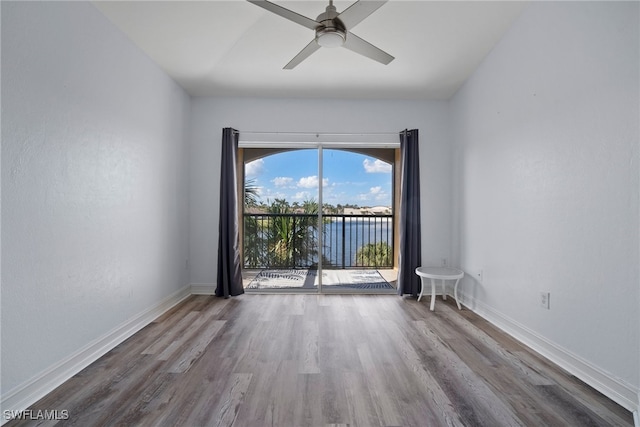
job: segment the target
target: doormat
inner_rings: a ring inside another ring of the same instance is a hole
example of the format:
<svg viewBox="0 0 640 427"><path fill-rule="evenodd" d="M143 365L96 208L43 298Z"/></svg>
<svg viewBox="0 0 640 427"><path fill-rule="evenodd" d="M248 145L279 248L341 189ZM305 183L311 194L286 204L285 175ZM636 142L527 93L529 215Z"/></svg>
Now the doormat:
<svg viewBox="0 0 640 427"><path fill-rule="evenodd" d="M315 277L308 274L310 270L302 269L294 269L280 270L266 269L257 274L245 289L276 289L299 288L313 288Z"/></svg>
<svg viewBox="0 0 640 427"><path fill-rule="evenodd" d="M378 290L385 289L395 289L392 285L387 282L377 270L324 270L322 284L323 288L338 289L348 289L352 290L361 289L374 289Z"/></svg>
<svg viewBox="0 0 640 427"><path fill-rule="evenodd" d="M265 269L258 273L245 289L292 289L296 288L307 289L312 289L317 288L318 284L317 270L292 269L282 270ZM377 270L323 270L322 286L331 289L344 289L355 290L359 289L392 290L396 289L387 282Z"/></svg>

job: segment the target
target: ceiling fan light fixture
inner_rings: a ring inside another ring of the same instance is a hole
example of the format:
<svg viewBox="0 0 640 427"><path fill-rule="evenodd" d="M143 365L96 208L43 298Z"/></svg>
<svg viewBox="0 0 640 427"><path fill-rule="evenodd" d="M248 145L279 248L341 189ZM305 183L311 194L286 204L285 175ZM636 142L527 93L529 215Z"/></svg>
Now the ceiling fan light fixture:
<svg viewBox="0 0 640 427"><path fill-rule="evenodd" d="M316 31L316 41L320 46L329 48L338 47L342 46L346 40L346 32L335 28L327 28Z"/></svg>

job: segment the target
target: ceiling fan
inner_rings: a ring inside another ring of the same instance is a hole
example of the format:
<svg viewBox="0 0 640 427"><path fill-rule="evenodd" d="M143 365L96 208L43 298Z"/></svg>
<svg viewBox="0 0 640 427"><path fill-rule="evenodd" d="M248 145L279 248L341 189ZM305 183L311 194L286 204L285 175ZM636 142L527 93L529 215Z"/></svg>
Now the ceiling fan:
<svg viewBox="0 0 640 427"><path fill-rule="evenodd" d="M266 0L246 0L269 11L315 31L315 38L286 65L283 69L293 69L321 47L343 47L386 65L392 61L394 57L357 36L349 30L355 26L383 5L388 0L358 0L342 12L338 13L336 8L333 4L333 0L329 0L329 4L326 8L325 12L321 14L314 20Z"/></svg>

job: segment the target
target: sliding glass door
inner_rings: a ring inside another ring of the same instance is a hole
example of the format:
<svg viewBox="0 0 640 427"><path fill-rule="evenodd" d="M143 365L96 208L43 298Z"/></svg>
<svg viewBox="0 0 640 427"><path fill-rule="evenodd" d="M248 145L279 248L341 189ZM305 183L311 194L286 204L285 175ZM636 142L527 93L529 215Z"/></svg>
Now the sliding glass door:
<svg viewBox="0 0 640 427"><path fill-rule="evenodd" d="M395 148L339 147L317 144L314 148L289 145L266 147L243 147L241 151L244 167L243 185L242 234L243 278L246 291L271 292L357 292L394 293L396 251L394 166L395 162Z"/></svg>

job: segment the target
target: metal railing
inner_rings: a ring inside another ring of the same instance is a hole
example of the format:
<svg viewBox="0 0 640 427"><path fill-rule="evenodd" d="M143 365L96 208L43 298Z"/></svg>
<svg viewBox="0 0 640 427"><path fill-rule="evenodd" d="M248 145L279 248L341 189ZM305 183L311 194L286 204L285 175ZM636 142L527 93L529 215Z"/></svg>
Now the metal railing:
<svg viewBox="0 0 640 427"><path fill-rule="evenodd" d="M361 215L327 214L322 216L322 227L318 226L318 216L314 214L288 214L264 213L262 214L244 214L243 229L243 258L244 268L316 268L321 255L324 268L393 268L394 238L393 215ZM322 249L319 248L319 232L322 232Z"/></svg>

